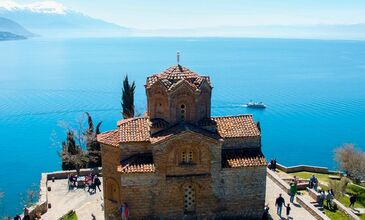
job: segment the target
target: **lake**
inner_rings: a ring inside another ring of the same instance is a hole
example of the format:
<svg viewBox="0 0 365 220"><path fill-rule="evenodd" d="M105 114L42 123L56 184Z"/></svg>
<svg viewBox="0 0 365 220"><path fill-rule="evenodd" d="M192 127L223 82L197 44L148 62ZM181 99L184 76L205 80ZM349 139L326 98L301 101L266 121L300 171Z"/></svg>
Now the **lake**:
<svg viewBox="0 0 365 220"><path fill-rule="evenodd" d="M147 76L161 71L176 64L176 52L181 51L181 64L201 74L210 76L214 87L212 101L212 115L253 114L256 121L260 121L262 132L262 143L263 151L267 159L274 158L284 165L304 164L335 167L333 160L334 148L344 143L353 143L365 150L365 41L342 41L262 39L196 38L116 38L94 39L70 39L66 40L37 38L33 40L0 42L0 134L2 138L0 145L0 192L6 192L0 210L0 214L13 214L21 209L20 202L21 194L33 185L38 186L41 172L60 170L60 159L57 153L60 148L56 144L64 138L64 128L60 125L67 123L71 126L77 126L77 121L84 116L84 112L90 112L95 122L103 120L102 131L114 129L121 116L120 111L121 82L126 73L136 84L136 105L138 112L143 113L147 107L144 86ZM263 101L268 107L263 110L248 109L242 106L250 100Z"/></svg>

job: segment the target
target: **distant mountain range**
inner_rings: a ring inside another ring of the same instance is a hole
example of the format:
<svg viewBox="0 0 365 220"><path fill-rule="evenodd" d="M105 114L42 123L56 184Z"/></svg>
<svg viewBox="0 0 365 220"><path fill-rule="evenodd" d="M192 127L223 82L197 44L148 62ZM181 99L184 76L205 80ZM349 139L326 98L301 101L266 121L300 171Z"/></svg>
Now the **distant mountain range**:
<svg viewBox="0 0 365 220"><path fill-rule="evenodd" d="M74 37L103 37L126 36L145 36L149 37L153 36L170 37L245 37L260 38L264 37L269 38L295 38L318 39L346 39L365 40L365 24L344 24L322 25L262 25L240 26L228 26L174 29L170 28L162 29L154 29L148 30L127 28L115 24L91 17L67 8L62 4L52 1L35 2L30 4L20 4L13 1L0 1L0 32L8 32L1 35L16 38L15 35L27 38L37 36L35 35L55 38Z"/></svg>
<svg viewBox="0 0 365 220"><path fill-rule="evenodd" d="M324 24L322 25L262 25L240 26L233 26L207 27L197 28L175 29L163 29L139 30L134 32L135 35L142 36L153 36L186 37L242 37L263 38L261 37L270 38L292 38L315 39L342 39L365 40L365 24L336 24L330 25Z"/></svg>
<svg viewBox="0 0 365 220"><path fill-rule="evenodd" d="M0 40L15 40L26 39L29 37L33 37L36 35L32 33L19 24L11 20L6 18L0 17Z"/></svg>
<svg viewBox="0 0 365 220"><path fill-rule="evenodd" d="M41 2L37 2L30 4L23 5L12 1L0 2L0 17L4 17L19 23L34 33L36 33L42 36L53 37L71 37L94 36L123 36L129 33L129 29L121 26L98 19L93 18L78 12L68 9L60 3L49 1Z"/></svg>

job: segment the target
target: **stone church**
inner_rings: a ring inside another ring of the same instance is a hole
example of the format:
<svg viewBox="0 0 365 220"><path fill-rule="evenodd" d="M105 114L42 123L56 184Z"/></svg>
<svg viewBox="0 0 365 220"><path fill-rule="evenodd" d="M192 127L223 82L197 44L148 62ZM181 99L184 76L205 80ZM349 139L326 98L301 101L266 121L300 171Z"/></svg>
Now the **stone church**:
<svg viewBox="0 0 365 220"><path fill-rule="evenodd" d="M227 218L240 217L246 219L257 219L261 218L265 202L266 170L266 161L261 150L261 136L259 127L253 120L252 115L243 115L211 117L211 107L212 85L209 76L202 76L180 65L170 67L161 73L147 77L145 86L147 98L147 111L144 117L137 117L118 121L116 129L98 135L98 140L102 146L102 167L104 186L104 197L105 219L113 219L118 215L118 209L123 202L128 204L131 219L144 219L161 218L166 219L199 218Z"/></svg>

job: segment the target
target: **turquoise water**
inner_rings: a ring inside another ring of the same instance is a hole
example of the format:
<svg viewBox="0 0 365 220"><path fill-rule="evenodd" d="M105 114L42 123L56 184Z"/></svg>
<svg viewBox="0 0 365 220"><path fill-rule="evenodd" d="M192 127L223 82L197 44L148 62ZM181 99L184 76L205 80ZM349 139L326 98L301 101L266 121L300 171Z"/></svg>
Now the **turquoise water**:
<svg viewBox="0 0 365 220"><path fill-rule="evenodd" d="M0 215L4 213L14 213L19 207L20 193L39 182L41 172L60 170L60 162L54 142L56 135L60 140L63 136L63 128L59 126L61 120L74 124L87 111L91 113L95 121L103 120L102 131L116 128L116 122L120 117L120 94L122 77L127 73L137 83L136 104L139 112L144 112L146 99L143 86L147 75L159 72L176 63L176 51L182 52L181 64L202 74L210 75L214 87L213 94L212 111L213 115L253 114L255 119L261 122L262 129L263 151L268 159L275 157L279 162L287 165L302 164L314 164L334 168L333 149L343 143L354 143L365 149L365 42L355 41L286 40L272 39L222 39L208 38L204 39L148 38L49 40L40 38L24 41L0 42L0 135L2 139L0 143L0 191L5 192L5 197L0 209ZM251 100L265 102L269 107L264 110L247 109L241 105Z"/></svg>

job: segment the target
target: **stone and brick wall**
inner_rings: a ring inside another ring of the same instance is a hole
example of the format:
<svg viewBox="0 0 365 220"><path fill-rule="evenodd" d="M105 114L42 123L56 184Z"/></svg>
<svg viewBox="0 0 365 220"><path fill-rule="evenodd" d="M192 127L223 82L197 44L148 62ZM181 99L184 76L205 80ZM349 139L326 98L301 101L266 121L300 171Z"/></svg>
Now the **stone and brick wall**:
<svg viewBox="0 0 365 220"><path fill-rule="evenodd" d="M224 149L244 148L257 148L261 147L261 140L260 136L257 136L253 137L235 138L226 138L222 147Z"/></svg>
<svg viewBox="0 0 365 220"><path fill-rule="evenodd" d="M118 215L118 209L120 205L120 197L121 193L120 189L121 183L120 173L117 172L117 168L120 164L121 151L119 147L111 146L103 144L102 143L101 150L103 175L104 185L103 183L104 199L104 209L105 219L113 219L113 215Z"/></svg>
<svg viewBox="0 0 365 220"><path fill-rule="evenodd" d="M259 167L253 167L231 168L224 168L221 172L221 176L223 184L220 188L221 192L221 199L225 212L232 214L247 216L247 217L260 218L262 213L263 208L265 203L266 187L266 167L263 166Z"/></svg>

